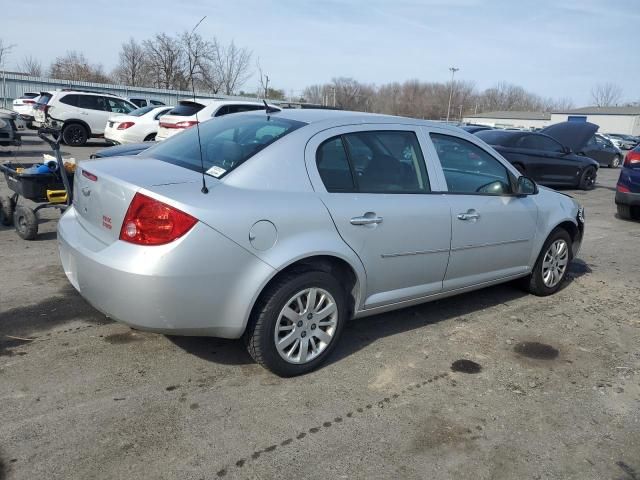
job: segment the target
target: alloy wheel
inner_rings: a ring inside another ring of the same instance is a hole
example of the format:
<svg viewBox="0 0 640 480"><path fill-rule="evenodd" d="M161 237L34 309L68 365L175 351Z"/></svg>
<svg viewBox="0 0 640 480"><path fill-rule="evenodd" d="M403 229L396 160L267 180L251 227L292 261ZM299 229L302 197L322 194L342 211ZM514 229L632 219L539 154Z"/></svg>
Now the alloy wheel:
<svg viewBox="0 0 640 480"><path fill-rule="evenodd" d="M566 271L569 260L569 250L566 241L562 239L558 239L550 245L544 257L542 267L542 278L546 287L551 288L555 287L562 279Z"/></svg>
<svg viewBox="0 0 640 480"><path fill-rule="evenodd" d="M308 288L297 293L289 299L281 311L275 326L274 339L276 348L280 356L287 362L297 364L305 364L317 358L329 345L333 339L338 325L338 310L335 299L328 291L320 288Z"/></svg>

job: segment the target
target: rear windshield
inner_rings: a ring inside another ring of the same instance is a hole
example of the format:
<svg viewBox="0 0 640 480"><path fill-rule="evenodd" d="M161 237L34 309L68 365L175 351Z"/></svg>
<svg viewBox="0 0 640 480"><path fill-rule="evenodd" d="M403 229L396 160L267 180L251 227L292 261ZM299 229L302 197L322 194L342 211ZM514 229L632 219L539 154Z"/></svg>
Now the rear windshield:
<svg viewBox="0 0 640 480"><path fill-rule="evenodd" d="M497 145L506 146L510 144L514 138L519 135L514 135L514 132L507 131L493 130L484 130L476 132L474 134L488 144L493 145Z"/></svg>
<svg viewBox="0 0 640 480"><path fill-rule="evenodd" d="M51 98L52 96L53 95L48 93L44 93L40 95L37 100L37 103L40 104L46 105Z"/></svg>
<svg viewBox="0 0 640 480"><path fill-rule="evenodd" d="M191 116L195 114L204 108L204 105L196 102L182 101L168 113L168 115L185 116Z"/></svg>
<svg viewBox="0 0 640 480"><path fill-rule="evenodd" d="M239 114L216 118L202 123L199 128L202 156L205 172L213 177L220 178L272 143L306 124L302 122L262 115ZM142 153L140 157L151 157L196 171L201 171L200 152L198 141L198 128L192 127L164 141Z"/></svg>
<svg viewBox="0 0 640 480"><path fill-rule="evenodd" d="M140 108L134 110L127 115L131 116L142 116L147 113L156 108L158 108L154 106L149 106Z"/></svg>

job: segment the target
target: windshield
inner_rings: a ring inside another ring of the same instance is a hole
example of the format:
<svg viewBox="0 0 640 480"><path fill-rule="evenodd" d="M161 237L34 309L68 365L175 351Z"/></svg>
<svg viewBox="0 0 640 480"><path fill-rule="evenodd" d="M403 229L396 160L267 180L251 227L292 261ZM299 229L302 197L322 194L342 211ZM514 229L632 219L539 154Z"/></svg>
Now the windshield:
<svg viewBox="0 0 640 480"><path fill-rule="evenodd" d="M144 107L134 110L127 115L134 116L142 116L147 113L156 108L158 108L155 106L147 106L149 107Z"/></svg>
<svg viewBox="0 0 640 480"><path fill-rule="evenodd" d="M305 125L305 123L266 115L250 115L240 114L216 118L202 123L199 128L204 169L207 174L219 178L226 174L269 145L291 132ZM200 152L198 141L198 128L193 127L160 143L141 154L140 157L151 157L196 171L201 171Z"/></svg>
<svg viewBox="0 0 640 480"><path fill-rule="evenodd" d="M474 133L474 134L485 142L490 145L497 145L506 146L510 144L512 140L515 136L513 131L487 130L482 130Z"/></svg>

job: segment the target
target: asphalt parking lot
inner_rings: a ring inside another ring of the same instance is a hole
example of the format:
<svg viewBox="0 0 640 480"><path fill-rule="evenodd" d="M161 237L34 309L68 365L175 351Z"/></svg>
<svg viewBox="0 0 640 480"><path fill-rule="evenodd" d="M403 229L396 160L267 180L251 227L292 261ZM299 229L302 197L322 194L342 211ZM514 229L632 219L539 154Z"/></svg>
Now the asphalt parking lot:
<svg viewBox="0 0 640 480"><path fill-rule="evenodd" d="M329 365L309 375L282 380L252 362L241 342L204 338L179 338L139 332L105 318L82 300L68 283L58 261L55 231L56 212L46 212L37 241L23 242L12 229L0 226L0 479L150 478L157 479L271 478L534 479L640 479L640 306L637 293L640 288L640 223L617 219L613 200L618 170L601 169L595 191L567 191L586 206L587 229L580 257L572 264L569 282L556 296L541 298L526 295L512 285L503 285L408 309L350 322ZM11 155L0 153L0 160L34 161L47 149L33 136ZM79 160L104 143L96 142L89 147L63 149ZM478 363L479 372L462 363L451 364L462 359ZM0 193L8 193L1 178Z"/></svg>

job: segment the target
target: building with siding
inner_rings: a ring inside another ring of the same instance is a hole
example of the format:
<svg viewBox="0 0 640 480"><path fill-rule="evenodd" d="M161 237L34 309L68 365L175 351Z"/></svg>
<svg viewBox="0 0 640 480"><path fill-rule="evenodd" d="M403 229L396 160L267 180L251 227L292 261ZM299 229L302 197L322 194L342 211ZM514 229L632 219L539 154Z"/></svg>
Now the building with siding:
<svg viewBox="0 0 640 480"><path fill-rule="evenodd" d="M529 130L543 128L551 124L551 115L547 113L537 112L515 111L496 111L464 116L463 122L490 126L497 128L513 128Z"/></svg>

